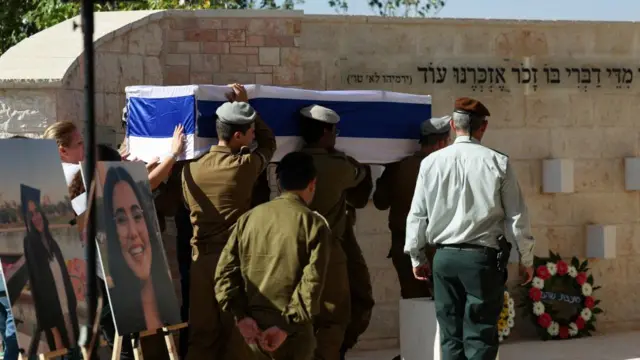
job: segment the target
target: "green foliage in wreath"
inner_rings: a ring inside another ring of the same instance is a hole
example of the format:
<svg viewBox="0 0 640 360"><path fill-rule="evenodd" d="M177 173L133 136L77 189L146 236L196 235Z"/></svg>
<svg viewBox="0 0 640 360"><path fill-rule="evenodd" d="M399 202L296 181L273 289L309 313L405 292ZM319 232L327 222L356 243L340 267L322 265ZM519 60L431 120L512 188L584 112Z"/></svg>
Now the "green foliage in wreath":
<svg viewBox="0 0 640 360"><path fill-rule="evenodd" d="M594 277L589 274L588 259L581 262L577 257L573 257L570 262L565 262L559 254L551 252L547 258L534 257L534 268L535 272L533 281L525 286L520 306L525 308L525 314L531 318L540 337L544 340L566 339L590 336L595 329L596 315L604 311L598 307L600 300L596 300L592 293L600 288L600 286L594 286Z"/></svg>

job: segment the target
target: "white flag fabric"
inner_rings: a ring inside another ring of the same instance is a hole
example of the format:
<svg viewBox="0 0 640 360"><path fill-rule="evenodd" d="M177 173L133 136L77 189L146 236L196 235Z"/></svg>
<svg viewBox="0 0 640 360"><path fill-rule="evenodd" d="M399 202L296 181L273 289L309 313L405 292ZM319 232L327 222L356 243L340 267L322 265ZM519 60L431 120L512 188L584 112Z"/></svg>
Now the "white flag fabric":
<svg viewBox="0 0 640 360"><path fill-rule="evenodd" d="M277 162L287 153L298 150L302 145L298 130L299 110L306 106L316 104L330 108L337 112L341 118L338 127L340 133L335 147L363 163L384 164L396 161L412 153L417 149L421 123L431 117L431 96L379 91L317 91L258 85L246 85L249 101L276 135L278 149L272 161ZM227 86L205 85L190 85L186 86L132 86L126 88L128 118L127 135L128 150L132 156L147 162L155 157L163 157L169 153L173 131L176 125L183 124L187 143L182 159L192 159L201 156L217 143L215 128L216 109L227 100L225 96L231 89Z"/></svg>

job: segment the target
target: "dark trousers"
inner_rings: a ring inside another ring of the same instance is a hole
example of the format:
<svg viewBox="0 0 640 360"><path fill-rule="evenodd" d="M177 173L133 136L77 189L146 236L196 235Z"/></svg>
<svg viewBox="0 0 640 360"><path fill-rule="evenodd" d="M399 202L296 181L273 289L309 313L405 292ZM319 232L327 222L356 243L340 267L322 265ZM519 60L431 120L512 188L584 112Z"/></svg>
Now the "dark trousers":
<svg viewBox="0 0 640 360"><path fill-rule="evenodd" d="M5 295L0 298L0 334L2 338L4 353L4 360L18 360L19 350L15 325L8 299Z"/></svg>
<svg viewBox="0 0 640 360"><path fill-rule="evenodd" d="M391 259L397 274L401 291L401 298L408 299L432 297L433 285L427 282L418 280L414 277L410 256L404 253L405 232L392 232L392 244L388 256ZM428 262L433 265L433 260L435 253L435 248L429 246L426 250Z"/></svg>
<svg viewBox="0 0 640 360"><path fill-rule="evenodd" d="M495 360L499 347L497 323L504 301L504 273L497 271L497 251L488 248L464 249L442 248L435 253L433 268L436 316L440 327L442 354L442 360Z"/></svg>
<svg viewBox="0 0 640 360"><path fill-rule="evenodd" d="M176 239L177 257L180 275L181 287L181 297L182 301L181 310L181 319L184 323L189 321L189 306L191 255L191 250L190 241L193 235L193 228L190 219L190 211L182 204L178 208L175 217L175 223L177 232ZM189 333L188 328L180 329L179 344L179 354L181 359L186 358L188 347Z"/></svg>

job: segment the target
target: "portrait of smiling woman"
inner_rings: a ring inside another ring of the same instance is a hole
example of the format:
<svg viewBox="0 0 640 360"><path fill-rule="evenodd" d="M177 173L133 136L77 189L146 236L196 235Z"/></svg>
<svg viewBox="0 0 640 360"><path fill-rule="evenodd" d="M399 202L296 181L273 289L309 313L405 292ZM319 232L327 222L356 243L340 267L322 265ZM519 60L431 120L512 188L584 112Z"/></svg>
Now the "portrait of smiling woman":
<svg viewBox="0 0 640 360"><path fill-rule="evenodd" d="M103 185L103 198L104 226L107 237L105 273L111 277L112 283L108 291L118 333L127 334L156 329L166 326L181 323L178 302L171 279L158 228L158 223L145 167L142 163L106 163L103 169L107 169ZM135 167L140 167L142 177L136 181L130 172Z"/></svg>

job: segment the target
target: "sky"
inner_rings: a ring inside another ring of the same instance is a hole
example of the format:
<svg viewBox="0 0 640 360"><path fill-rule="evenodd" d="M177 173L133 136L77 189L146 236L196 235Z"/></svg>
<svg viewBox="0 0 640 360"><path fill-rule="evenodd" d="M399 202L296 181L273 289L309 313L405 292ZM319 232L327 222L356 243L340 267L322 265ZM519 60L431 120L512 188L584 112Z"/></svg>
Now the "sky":
<svg viewBox="0 0 640 360"><path fill-rule="evenodd" d="M60 159L55 141L51 140L6 139L0 141L0 167L2 171L0 185L0 201L15 201L20 203L20 184L24 184L41 190L41 196L48 195L53 203L64 199L68 192Z"/></svg>
<svg viewBox="0 0 640 360"><path fill-rule="evenodd" d="M536 0L532 1L518 0L447 0L447 5L434 17L451 18L509 19L554 20L580 20L603 21L640 21L640 0L616 0L612 1L592 0ZM305 4L297 6L297 9L304 10L305 14L335 14L334 10L329 6L327 0L306 0ZM349 0L349 15L375 15L367 5L368 0Z"/></svg>

